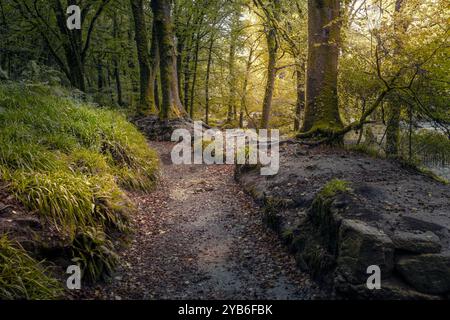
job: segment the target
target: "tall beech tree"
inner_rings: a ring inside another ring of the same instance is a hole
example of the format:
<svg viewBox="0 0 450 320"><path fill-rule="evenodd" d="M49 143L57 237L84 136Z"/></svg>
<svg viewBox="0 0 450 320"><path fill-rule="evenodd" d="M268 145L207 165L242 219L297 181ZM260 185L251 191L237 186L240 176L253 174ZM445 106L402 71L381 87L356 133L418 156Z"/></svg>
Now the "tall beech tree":
<svg viewBox="0 0 450 320"><path fill-rule="evenodd" d="M179 117L186 114L180 99L177 72L177 63L176 50L174 40L174 33L171 15L171 10L169 1L165 0L152 0L151 4L154 17L154 32L158 40L158 44L160 56L160 77L162 96L162 101L160 111L160 119L165 120L169 119L171 112L176 116Z"/></svg>
<svg viewBox="0 0 450 320"><path fill-rule="evenodd" d="M321 134L328 134L342 128L343 125L339 114L337 84L340 35L340 0L308 0L308 54L306 84L306 96L305 115L301 131L306 132L315 132Z"/></svg>
<svg viewBox="0 0 450 320"><path fill-rule="evenodd" d="M264 12L265 20L264 26L267 44L268 57L267 70L267 76L262 111L261 128L267 129L269 126L273 97L275 86L275 82L277 71L277 60L279 48L279 42L277 28L277 23L279 19L281 7L280 0L271 0L266 5L262 0L258 0L257 2Z"/></svg>

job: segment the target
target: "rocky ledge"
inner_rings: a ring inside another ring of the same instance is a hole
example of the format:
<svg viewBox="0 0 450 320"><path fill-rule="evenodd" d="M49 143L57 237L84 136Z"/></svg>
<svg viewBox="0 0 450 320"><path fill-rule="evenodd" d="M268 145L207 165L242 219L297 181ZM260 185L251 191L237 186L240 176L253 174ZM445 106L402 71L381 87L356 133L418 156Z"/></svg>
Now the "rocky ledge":
<svg viewBox="0 0 450 320"><path fill-rule="evenodd" d="M344 150L321 147L308 149L295 145L286 145L280 151L280 170L277 176L260 176L257 168L246 166L236 167L236 177L246 191L254 197L264 209L263 218L267 225L277 232L290 251L295 255L299 268L310 273L317 280L333 290L338 297L368 299L435 299L450 298L450 187L410 167L388 160L373 158L365 155ZM369 290L366 284L369 276L367 268L374 265L381 269L381 289Z"/></svg>

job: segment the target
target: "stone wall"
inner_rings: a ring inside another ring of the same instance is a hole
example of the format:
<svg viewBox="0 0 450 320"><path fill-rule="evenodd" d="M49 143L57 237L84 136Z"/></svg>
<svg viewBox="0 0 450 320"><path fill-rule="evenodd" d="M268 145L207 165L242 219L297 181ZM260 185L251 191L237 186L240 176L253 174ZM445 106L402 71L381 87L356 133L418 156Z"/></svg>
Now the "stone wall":
<svg viewBox="0 0 450 320"><path fill-rule="evenodd" d="M450 191L449 187L393 162L335 150L315 150L302 152L299 157L286 150L282 152L282 164L279 175L275 177L261 177L251 168L238 167L236 176L243 186L264 208L263 219L279 236L296 258L299 268L310 273L317 280L333 290L340 297L362 299L437 299L450 297L450 261L449 230L450 213L449 208ZM369 290L366 284L368 277L367 268L373 264L381 268L381 290ZM359 164L365 164L372 169L379 169L377 176L373 177L373 171L366 170L366 179L359 178L364 172ZM329 191L336 177L345 181L345 187ZM324 177L324 168L329 169ZM398 202L388 202L396 198Z"/></svg>

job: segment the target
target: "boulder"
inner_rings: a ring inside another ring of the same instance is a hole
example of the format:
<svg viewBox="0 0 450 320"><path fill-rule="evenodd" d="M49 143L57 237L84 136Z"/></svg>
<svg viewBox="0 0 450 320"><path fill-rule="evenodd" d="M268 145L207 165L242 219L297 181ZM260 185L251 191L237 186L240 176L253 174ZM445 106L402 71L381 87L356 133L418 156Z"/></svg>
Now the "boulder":
<svg viewBox="0 0 450 320"><path fill-rule="evenodd" d="M341 224L339 232L339 241L337 265L337 271L349 282L355 284L365 283L368 277L367 268L372 265L380 266L382 278L388 278L391 274L394 264L394 247L390 238L382 231L357 220L344 219Z"/></svg>
<svg viewBox="0 0 450 320"><path fill-rule="evenodd" d="M431 231L423 232L417 234L413 233L400 231L396 231L392 236L392 240L394 244L395 249L398 249L414 253L439 253L441 250L441 246L439 237Z"/></svg>
<svg viewBox="0 0 450 320"><path fill-rule="evenodd" d="M400 275L413 287L419 291L424 293L435 294L445 294L450 292L450 253L448 252L444 254L425 254L410 256L406 256L399 258L395 266Z"/></svg>

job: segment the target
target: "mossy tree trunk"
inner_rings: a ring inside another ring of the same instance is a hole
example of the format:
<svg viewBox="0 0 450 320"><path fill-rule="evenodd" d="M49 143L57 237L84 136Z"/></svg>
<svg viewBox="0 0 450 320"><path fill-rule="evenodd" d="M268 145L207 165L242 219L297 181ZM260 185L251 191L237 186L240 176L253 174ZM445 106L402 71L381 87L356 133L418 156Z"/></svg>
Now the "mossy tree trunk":
<svg viewBox="0 0 450 320"><path fill-rule="evenodd" d="M157 36L160 56L160 74L162 97L162 101L160 111L160 120L167 120L171 114L171 112L178 117L185 115L185 112L180 99L178 88L176 59L176 50L174 40L174 34L169 1L165 0L152 0L151 4L154 17L155 28L155 32Z"/></svg>
<svg viewBox="0 0 450 320"><path fill-rule="evenodd" d="M150 90L150 94L152 105L152 110L159 111L159 95L157 85L157 78L158 70L160 66L160 59L158 39L155 24L153 20L152 31L152 36L150 52L150 59L151 73L149 86Z"/></svg>
<svg viewBox="0 0 450 320"><path fill-rule="evenodd" d="M145 19L145 13L143 4L143 0L130 0L134 19L135 33L135 38L138 56L140 75L140 98L137 112L140 116L149 114L154 108L154 99L152 87L151 85L152 73L150 62L148 43L147 25Z"/></svg>
<svg viewBox="0 0 450 320"><path fill-rule="evenodd" d="M176 45L177 49L177 79L178 89L180 96L181 101L185 102L183 89L184 58L185 54L184 53L187 43L187 37L183 23L181 18L183 14L182 10L184 6L180 6L179 0L173 0L173 13L172 13L174 24L174 30L177 41ZM183 105L187 105L186 103Z"/></svg>
<svg viewBox="0 0 450 320"><path fill-rule="evenodd" d="M304 120L301 131L322 134L328 134L341 128L343 125L340 117L338 105L337 86L338 66L340 31L341 24L339 20L340 4L340 0L308 0L309 19L308 20L308 54L306 88L306 100Z"/></svg>

